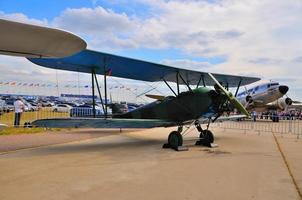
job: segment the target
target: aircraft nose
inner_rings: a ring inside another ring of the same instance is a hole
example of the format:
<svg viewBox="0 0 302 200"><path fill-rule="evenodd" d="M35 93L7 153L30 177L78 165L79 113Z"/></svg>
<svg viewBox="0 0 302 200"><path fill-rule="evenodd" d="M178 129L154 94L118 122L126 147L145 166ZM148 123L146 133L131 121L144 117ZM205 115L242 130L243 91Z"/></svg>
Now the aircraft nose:
<svg viewBox="0 0 302 200"><path fill-rule="evenodd" d="M278 87L280 88L279 89L280 93L285 94L286 94L289 89L288 86L282 85Z"/></svg>

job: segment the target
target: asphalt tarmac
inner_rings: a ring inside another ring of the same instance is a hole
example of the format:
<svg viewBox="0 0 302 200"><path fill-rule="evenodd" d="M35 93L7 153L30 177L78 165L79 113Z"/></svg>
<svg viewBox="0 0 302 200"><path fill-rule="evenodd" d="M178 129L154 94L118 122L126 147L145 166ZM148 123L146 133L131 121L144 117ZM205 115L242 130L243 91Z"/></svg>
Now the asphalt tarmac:
<svg viewBox="0 0 302 200"><path fill-rule="evenodd" d="M132 132L108 134L95 138L80 141L14 151L0 155L0 200L17 199L43 200L52 199L60 200L93 199L142 199L146 200L151 199L179 199L183 200L192 199L261 199L266 200L270 199L279 200L301 199L299 192L302 188L302 139L297 140L295 136L287 134L275 136L271 133L244 133L238 130L224 130L217 128L213 130L216 137L217 148L196 147L191 139L199 134L194 130L187 135L185 145L189 147L189 151L178 152L160 147L166 140L167 136L172 129L159 128Z"/></svg>

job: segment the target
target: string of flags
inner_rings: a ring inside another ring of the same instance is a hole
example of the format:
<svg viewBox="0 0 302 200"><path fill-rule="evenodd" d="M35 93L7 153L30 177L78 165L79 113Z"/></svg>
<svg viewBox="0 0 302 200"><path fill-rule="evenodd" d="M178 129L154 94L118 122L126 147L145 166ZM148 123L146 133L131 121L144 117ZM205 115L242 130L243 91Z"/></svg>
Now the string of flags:
<svg viewBox="0 0 302 200"><path fill-rule="evenodd" d="M57 84L45 83L30 83L26 82L10 81L0 81L0 87L4 86L23 87L30 87L49 88L57 88L58 86ZM60 88L82 88L91 89L92 87L91 85L87 85L69 84L65 84L63 85L59 85ZM113 85L108 87L109 90L120 89L132 91L136 91L137 89L138 88L134 88L128 87L124 85ZM102 88L101 86L100 88Z"/></svg>

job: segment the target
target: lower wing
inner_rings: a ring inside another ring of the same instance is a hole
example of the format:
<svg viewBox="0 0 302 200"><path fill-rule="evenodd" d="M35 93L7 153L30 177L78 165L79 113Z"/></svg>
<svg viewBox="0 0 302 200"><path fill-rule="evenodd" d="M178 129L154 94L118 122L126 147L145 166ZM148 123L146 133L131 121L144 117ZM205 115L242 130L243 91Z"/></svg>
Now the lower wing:
<svg viewBox="0 0 302 200"><path fill-rule="evenodd" d="M37 120L32 123L35 126L41 127L56 128L143 128L166 127L178 125L174 122L162 120L144 119L123 119L111 118L107 119L101 118L65 118L67 119L62 118L59 118L55 119L45 119Z"/></svg>

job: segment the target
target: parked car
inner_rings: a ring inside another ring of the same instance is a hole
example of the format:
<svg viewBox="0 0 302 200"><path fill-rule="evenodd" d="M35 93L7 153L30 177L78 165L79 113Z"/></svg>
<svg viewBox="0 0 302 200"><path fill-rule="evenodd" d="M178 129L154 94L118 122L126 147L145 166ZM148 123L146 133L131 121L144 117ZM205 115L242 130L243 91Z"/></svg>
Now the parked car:
<svg viewBox="0 0 302 200"><path fill-rule="evenodd" d="M6 112L5 109L6 104L4 100L0 100L0 115L2 115L2 113Z"/></svg>
<svg viewBox="0 0 302 200"><path fill-rule="evenodd" d="M14 105L15 99L9 99L5 100L5 101L7 109L7 112L12 111L14 111Z"/></svg>
<svg viewBox="0 0 302 200"><path fill-rule="evenodd" d="M39 110L41 106L40 106L36 103L29 102L29 103L31 106L33 110L34 111L38 111Z"/></svg>
<svg viewBox="0 0 302 200"><path fill-rule="evenodd" d="M23 101L25 106L25 111L29 111L33 112L34 111L38 111L38 107L35 105L32 104L34 103L30 103L26 101Z"/></svg>
<svg viewBox="0 0 302 200"><path fill-rule="evenodd" d="M72 102L67 102L63 104L66 104L72 107L76 107L80 105L80 104Z"/></svg>
<svg viewBox="0 0 302 200"><path fill-rule="evenodd" d="M50 107L54 106L54 103L49 101L40 101L41 105L44 107Z"/></svg>
<svg viewBox="0 0 302 200"><path fill-rule="evenodd" d="M72 108L73 107L67 104L58 104L54 106L53 105L52 111L55 112L69 112Z"/></svg>
<svg viewBox="0 0 302 200"><path fill-rule="evenodd" d="M93 115L93 107L91 105L85 104L83 105L82 105L75 107L71 108L70 113L70 117L92 117ZM101 117L99 116L103 116L104 113L103 112L102 108L101 108L98 106L95 107L96 111L96 116Z"/></svg>

